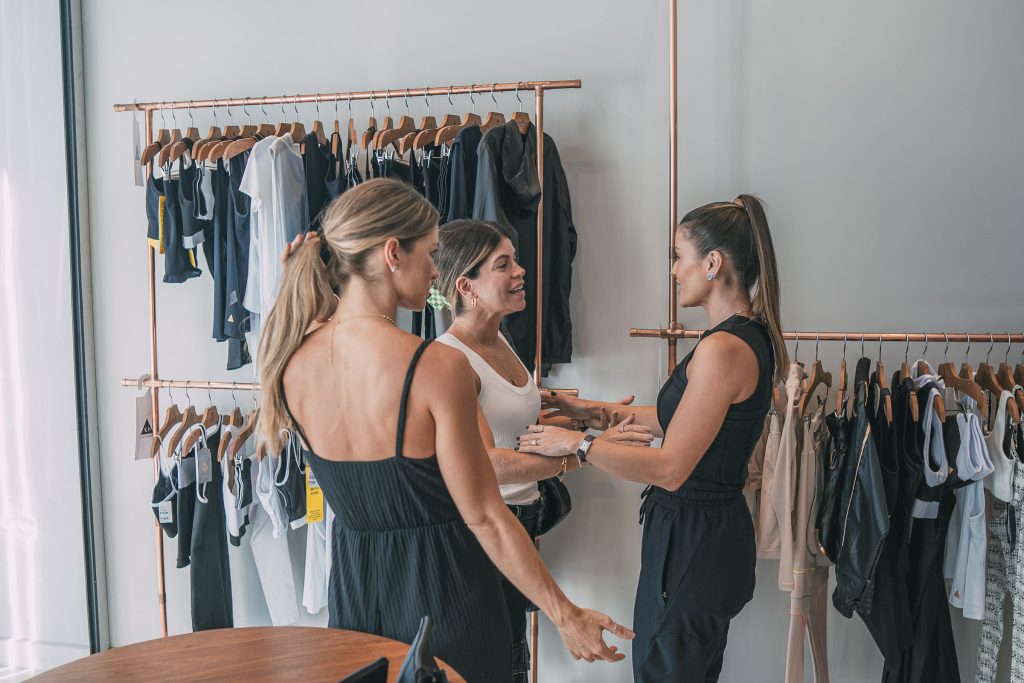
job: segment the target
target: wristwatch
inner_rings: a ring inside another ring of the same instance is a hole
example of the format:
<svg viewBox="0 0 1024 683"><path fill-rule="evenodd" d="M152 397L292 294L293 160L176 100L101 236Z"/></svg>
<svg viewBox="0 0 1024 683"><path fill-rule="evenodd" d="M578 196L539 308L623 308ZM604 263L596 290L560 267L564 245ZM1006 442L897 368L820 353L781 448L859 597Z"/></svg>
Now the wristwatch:
<svg viewBox="0 0 1024 683"><path fill-rule="evenodd" d="M592 435L585 435L581 441L576 451L576 456L581 467L587 462L587 454L592 444L596 437Z"/></svg>

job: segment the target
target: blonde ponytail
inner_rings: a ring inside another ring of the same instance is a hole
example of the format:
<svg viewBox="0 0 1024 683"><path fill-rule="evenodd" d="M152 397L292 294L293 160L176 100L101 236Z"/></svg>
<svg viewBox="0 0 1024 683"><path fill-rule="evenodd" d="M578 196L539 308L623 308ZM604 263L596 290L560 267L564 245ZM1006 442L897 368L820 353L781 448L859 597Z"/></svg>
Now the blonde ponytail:
<svg viewBox="0 0 1024 683"><path fill-rule="evenodd" d="M322 239L326 261L317 245L304 245L287 262L274 305L263 325L258 353L259 375L263 397L257 428L258 442L274 454L283 448L282 430L294 428L285 410L282 380L286 368L313 323L331 316L337 305L334 290L343 296L344 285L353 277L367 277L367 263L370 251L394 237L405 252L412 251L415 241L430 233L439 222L439 215L432 205L409 185L394 180L374 179L348 190L325 209L322 221Z"/></svg>

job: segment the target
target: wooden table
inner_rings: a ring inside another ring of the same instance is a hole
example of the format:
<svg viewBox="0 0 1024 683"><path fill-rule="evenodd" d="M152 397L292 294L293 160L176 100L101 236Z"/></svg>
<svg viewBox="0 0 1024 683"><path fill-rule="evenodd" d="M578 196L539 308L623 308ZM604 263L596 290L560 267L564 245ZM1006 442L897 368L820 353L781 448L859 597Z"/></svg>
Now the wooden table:
<svg viewBox="0 0 1024 683"><path fill-rule="evenodd" d="M335 683L347 675L381 657L389 658L389 683L394 683L409 648L407 644L374 635L336 629L305 627L255 627L205 631L143 642L116 648L75 661L30 679L33 683L103 681L244 681L251 683L291 681ZM451 683L466 683L450 666L438 660Z"/></svg>

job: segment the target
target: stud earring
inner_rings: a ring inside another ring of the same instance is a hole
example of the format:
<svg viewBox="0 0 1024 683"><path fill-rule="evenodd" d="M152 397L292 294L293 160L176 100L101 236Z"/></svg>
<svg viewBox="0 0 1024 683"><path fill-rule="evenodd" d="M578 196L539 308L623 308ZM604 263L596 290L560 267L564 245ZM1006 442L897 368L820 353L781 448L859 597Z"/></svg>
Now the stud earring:
<svg viewBox="0 0 1024 683"><path fill-rule="evenodd" d="M390 270L392 273L396 272L398 267L397 264L393 264L390 266Z"/></svg>
<svg viewBox="0 0 1024 683"><path fill-rule="evenodd" d="M474 295L474 297L472 297L471 302L472 307L476 307L477 303L477 299Z"/></svg>
<svg viewBox="0 0 1024 683"><path fill-rule="evenodd" d="M715 272L708 272L707 276L707 280L710 281L715 277Z"/></svg>

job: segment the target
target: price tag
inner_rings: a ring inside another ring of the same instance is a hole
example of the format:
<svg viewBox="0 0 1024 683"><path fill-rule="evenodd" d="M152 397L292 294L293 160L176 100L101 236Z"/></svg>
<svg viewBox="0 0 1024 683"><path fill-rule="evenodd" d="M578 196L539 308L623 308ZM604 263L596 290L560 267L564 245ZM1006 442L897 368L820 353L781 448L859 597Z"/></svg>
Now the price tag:
<svg viewBox="0 0 1024 683"><path fill-rule="evenodd" d="M311 468L306 466L306 500L307 514L306 518L308 523L313 523L321 521L324 517L323 494L321 489L313 473Z"/></svg>
<svg viewBox="0 0 1024 683"><path fill-rule="evenodd" d="M212 482L213 475L212 468L212 455L209 448L203 447L196 456L197 476L197 481L200 485Z"/></svg>
<svg viewBox="0 0 1024 683"><path fill-rule="evenodd" d="M151 400L152 389L148 389L146 393L136 399L136 426L135 461L149 459L153 456L152 445L154 432L152 418L152 407Z"/></svg>
<svg viewBox="0 0 1024 683"><path fill-rule="evenodd" d="M168 523L174 523L173 513L174 507L171 500L165 501L158 504L158 515L159 523L163 524Z"/></svg>

